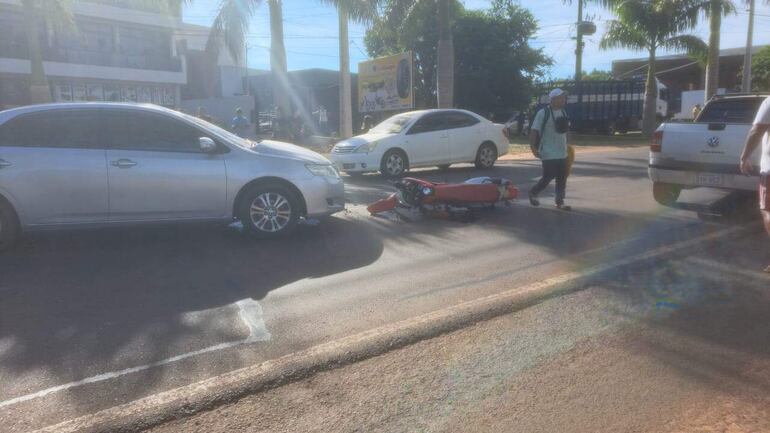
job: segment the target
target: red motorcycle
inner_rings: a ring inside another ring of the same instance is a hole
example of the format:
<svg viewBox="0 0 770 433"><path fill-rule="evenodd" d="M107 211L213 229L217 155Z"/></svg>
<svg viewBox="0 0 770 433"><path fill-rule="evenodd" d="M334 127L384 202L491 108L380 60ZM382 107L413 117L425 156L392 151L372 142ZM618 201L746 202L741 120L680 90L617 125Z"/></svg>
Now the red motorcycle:
<svg viewBox="0 0 770 433"><path fill-rule="evenodd" d="M464 220L473 219L473 209L486 206L493 206L498 203L509 205L510 200L515 199L518 195L518 189L512 185L510 180L502 178L488 177L477 177L460 184L436 183L414 178L405 178L396 182L397 192L368 206L367 210L373 215L388 211L394 211L401 216L411 218L417 215L428 215L434 217Z"/></svg>

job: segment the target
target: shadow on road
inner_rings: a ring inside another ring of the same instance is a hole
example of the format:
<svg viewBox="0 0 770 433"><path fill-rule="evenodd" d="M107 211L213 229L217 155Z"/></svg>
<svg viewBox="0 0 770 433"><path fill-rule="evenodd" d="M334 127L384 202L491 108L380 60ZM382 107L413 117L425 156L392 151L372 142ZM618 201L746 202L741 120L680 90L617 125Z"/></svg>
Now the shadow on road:
<svg viewBox="0 0 770 433"><path fill-rule="evenodd" d="M235 340L230 329L217 323L222 317L201 317L202 322L184 318L182 314L226 306L243 299L263 299L271 290L301 279L321 277L368 265L382 255L383 243L360 222L332 218L317 227L303 226L292 238L273 241L255 241L241 234L237 227L180 226L103 230L34 235L24 240L17 250L0 255L0 342L13 343L4 350L0 344L0 368L13 375L42 370L64 383L115 369L114 361L128 368L134 358L151 362L178 355L178 340L194 340L201 331L216 334L203 336L217 343ZM136 379L140 383L152 383L152 376Z"/></svg>

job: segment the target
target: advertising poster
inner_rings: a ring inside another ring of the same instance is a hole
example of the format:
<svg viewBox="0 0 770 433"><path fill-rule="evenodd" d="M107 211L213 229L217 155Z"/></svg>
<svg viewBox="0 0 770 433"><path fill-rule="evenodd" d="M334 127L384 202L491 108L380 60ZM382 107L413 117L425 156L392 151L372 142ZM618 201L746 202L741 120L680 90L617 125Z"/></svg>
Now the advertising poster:
<svg viewBox="0 0 770 433"><path fill-rule="evenodd" d="M358 66L358 94L359 112L372 112L410 109L414 107L413 84L413 60L412 51L362 62Z"/></svg>

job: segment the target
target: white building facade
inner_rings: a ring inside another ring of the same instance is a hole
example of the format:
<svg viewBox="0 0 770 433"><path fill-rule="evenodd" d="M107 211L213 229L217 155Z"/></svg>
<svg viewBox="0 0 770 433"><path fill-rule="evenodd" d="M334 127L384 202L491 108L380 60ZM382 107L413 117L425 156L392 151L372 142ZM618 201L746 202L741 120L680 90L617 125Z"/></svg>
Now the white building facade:
<svg viewBox="0 0 770 433"><path fill-rule="evenodd" d="M145 6L136 6L140 3L123 0L80 0L72 2L72 11L75 18L74 29L61 29L39 19L41 49L53 101L125 101L151 103L176 108L180 106L182 87L189 84L186 52L189 39L193 39L196 46L207 36L199 26L194 32L182 22L181 11L161 11L150 2ZM30 63L20 0L0 0L0 100L0 109L27 104L29 100ZM237 63L231 61L226 66L238 67Z"/></svg>

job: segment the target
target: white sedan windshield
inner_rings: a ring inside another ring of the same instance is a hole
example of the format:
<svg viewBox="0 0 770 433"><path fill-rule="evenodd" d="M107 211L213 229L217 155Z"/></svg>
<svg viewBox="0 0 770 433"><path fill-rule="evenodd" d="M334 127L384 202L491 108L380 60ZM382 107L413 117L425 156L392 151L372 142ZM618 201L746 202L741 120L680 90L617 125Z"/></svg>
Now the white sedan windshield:
<svg viewBox="0 0 770 433"><path fill-rule="evenodd" d="M375 133L379 133L396 134L400 133L404 128L412 119L415 116L411 114L404 115L397 115L389 118L379 124L370 130L369 132Z"/></svg>

